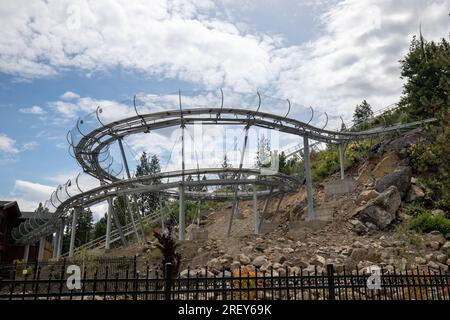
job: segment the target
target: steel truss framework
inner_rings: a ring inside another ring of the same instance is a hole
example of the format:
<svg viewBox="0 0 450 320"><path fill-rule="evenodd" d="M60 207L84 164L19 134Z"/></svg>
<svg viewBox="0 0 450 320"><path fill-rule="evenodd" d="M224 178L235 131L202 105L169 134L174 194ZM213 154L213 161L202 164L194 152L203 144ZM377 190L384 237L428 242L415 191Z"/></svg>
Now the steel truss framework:
<svg viewBox="0 0 450 320"><path fill-rule="evenodd" d="M344 178L343 163L344 158L342 146L346 143L401 132L436 120L432 119L410 123L386 126L355 132L326 129L329 116L324 112L325 125L313 125L314 110L310 108L310 119L305 122L288 117L291 110L291 102L287 100L288 111L282 116L260 111L261 103L261 95L257 93L258 103L254 110L224 107L223 91L221 92L222 102L220 107L184 108L179 94L179 109L147 113L139 112L134 99L135 115L107 123L102 118L103 109L98 107L95 113L77 121L75 128L69 132L67 137L71 148L71 154L82 167L83 171L101 182L101 186L85 190L80 185L78 177L57 188L44 207L51 213L39 213L13 230L13 236L17 243L31 244L56 231L56 247L60 247L62 243L61 226L72 213L72 226L76 225L77 213L84 207L108 200L111 208L111 198L118 196L125 196L129 210L131 210L128 198L142 193L155 192L164 197L178 198L180 202L179 225L179 238L184 241L184 201L188 198L196 200L213 199L230 199L234 201L227 231L230 236L234 216L240 199L252 199L257 203L258 199L266 199L263 211L259 212L254 204L255 234L260 231L261 224L264 219L270 199L279 196L279 203L286 193L295 192L302 183L298 178L277 173L269 175L262 174L260 169L243 168L244 154L247 146L248 130L252 126L274 130L304 138L301 153L305 161L305 170L308 200L308 218L315 219L312 198L312 187L309 158L310 148L309 140L340 145L341 178ZM211 125L240 125L245 127L245 136L239 167L225 169L209 168L185 169L184 158L184 128L195 123ZM177 126L181 128L182 160L181 170L161 173L137 178L131 177L123 147L123 138L132 135ZM121 165L117 166L109 151L115 141L119 146L122 158ZM206 188L211 186L230 186L232 191L188 191L194 187ZM208 175L208 180L188 181L184 178L189 175ZM114 216L116 228L122 230L113 211L108 217L108 232L111 231L111 220ZM69 255L73 254L75 230L72 230L71 251ZM121 179L117 176L125 169L127 179ZM126 246L126 241L121 233L122 242ZM133 224L138 239L139 239L134 220ZM166 178L167 182L155 183ZM58 248L56 256L62 254ZM108 245L108 233L106 239Z"/></svg>

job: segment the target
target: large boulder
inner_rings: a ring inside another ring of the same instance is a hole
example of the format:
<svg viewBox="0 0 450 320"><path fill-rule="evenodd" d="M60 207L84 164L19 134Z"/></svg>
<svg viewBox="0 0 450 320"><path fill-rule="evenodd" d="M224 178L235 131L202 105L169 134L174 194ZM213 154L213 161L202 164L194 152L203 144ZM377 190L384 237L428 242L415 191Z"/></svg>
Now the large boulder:
<svg viewBox="0 0 450 320"><path fill-rule="evenodd" d="M369 202L359 213L359 218L362 222L366 224L370 223L375 225L381 230L387 227L396 217L396 212L400 206L401 202L400 194L396 186L391 186L377 197Z"/></svg>
<svg viewBox="0 0 450 320"><path fill-rule="evenodd" d="M406 201L409 202L410 202L423 198L425 195L424 191L418 186L413 184L412 184L407 194Z"/></svg>
<svg viewBox="0 0 450 320"><path fill-rule="evenodd" d="M368 201L373 199L379 196L380 193L374 190L363 190L358 197L357 202L358 203L366 202L367 203Z"/></svg>
<svg viewBox="0 0 450 320"><path fill-rule="evenodd" d="M381 193L391 186L396 186L399 192L400 192L401 198L405 197L410 187L411 183L411 179L412 171L411 167L407 166L400 166L393 172L381 178L376 182L375 187L376 190Z"/></svg>

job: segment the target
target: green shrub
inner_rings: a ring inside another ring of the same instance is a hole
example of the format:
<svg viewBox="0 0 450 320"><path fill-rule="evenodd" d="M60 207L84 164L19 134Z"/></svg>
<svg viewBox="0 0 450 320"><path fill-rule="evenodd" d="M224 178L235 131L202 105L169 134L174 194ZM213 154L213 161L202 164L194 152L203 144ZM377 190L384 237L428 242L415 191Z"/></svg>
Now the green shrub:
<svg viewBox="0 0 450 320"><path fill-rule="evenodd" d="M425 209L425 208L422 204L417 202L412 202L414 203L411 203L401 209L402 212L408 215L415 217L421 214L428 213L429 211Z"/></svg>
<svg viewBox="0 0 450 320"><path fill-rule="evenodd" d="M409 227L414 230L421 232L428 232L436 230L444 234L450 232L450 219L445 218L445 217L440 215L434 216L426 211L425 213L421 213L412 219L409 224Z"/></svg>

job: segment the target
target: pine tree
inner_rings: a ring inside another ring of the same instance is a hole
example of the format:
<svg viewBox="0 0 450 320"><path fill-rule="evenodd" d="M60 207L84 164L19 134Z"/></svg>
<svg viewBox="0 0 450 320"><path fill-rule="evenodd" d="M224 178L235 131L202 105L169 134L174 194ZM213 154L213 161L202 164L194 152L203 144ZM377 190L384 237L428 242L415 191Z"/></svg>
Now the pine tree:
<svg viewBox="0 0 450 320"><path fill-rule="evenodd" d="M93 216L92 212L90 208L86 208L80 212L78 217L77 220L77 227L75 241L76 246L79 246L88 242L90 239L91 234L93 226Z"/></svg>
<svg viewBox="0 0 450 320"><path fill-rule="evenodd" d="M232 165L229 161L226 154L225 153L223 160L221 164L221 166L223 169L227 169L232 167ZM230 175L229 173L220 173L219 176L219 178L223 180L227 180Z"/></svg>
<svg viewBox="0 0 450 320"><path fill-rule="evenodd" d="M437 43L425 41L421 36L420 39L413 37L409 51L401 62L402 67L401 75L406 81L404 85L403 92L399 105L403 107L413 120L436 117L443 121L449 121L450 99L450 43L444 39Z"/></svg>
<svg viewBox="0 0 450 320"><path fill-rule="evenodd" d="M270 140L263 135L258 140L258 147L256 161L256 166L259 168L266 167L270 166L270 157L271 153L270 144Z"/></svg>
<svg viewBox="0 0 450 320"><path fill-rule="evenodd" d="M136 169L136 177L138 177L150 175L154 175L160 172L161 170L159 159L156 155L153 155L150 160L145 152L143 152L140 158L140 162ZM149 214L158 208L159 204L159 195L155 192L147 192L137 196L137 202L142 214L144 216ZM161 182L160 178L153 178L149 184L160 184Z"/></svg>
<svg viewBox="0 0 450 320"><path fill-rule="evenodd" d="M279 172L286 174L289 174L287 168L288 170L287 163L287 159L284 152L282 151L279 155Z"/></svg>
<svg viewBox="0 0 450 320"><path fill-rule="evenodd" d="M107 214L105 213L103 217L98 220L94 225L92 233L92 239L96 239L105 235L106 234L107 222Z"/></svg>
<svg viewBox="0 0 450 320"><path fill-rule="evenodd" d="M356 106L353 116L353 123L358 124L367 120L371 117L373 116L373 112L369 103L368 104L366 100L363 100L362 104Z"/></svg>

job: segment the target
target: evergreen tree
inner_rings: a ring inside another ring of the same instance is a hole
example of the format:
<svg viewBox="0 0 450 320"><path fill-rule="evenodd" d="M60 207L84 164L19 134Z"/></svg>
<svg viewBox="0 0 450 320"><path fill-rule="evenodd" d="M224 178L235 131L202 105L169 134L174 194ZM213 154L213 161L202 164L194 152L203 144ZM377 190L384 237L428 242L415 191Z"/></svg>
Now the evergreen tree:
<svg viewBox="0 0 450 320"><path fill-rule="evenodd" d="M79 246L88 242L90 239L91 234L93 226L93 216L92 212L90 208L89 208L82 210L77 218L77 227L75 241L76 246Z"/></svg>
<svg viewBox="0 0 450 320"><path fill-rule="evenodd" d="M192 175L188 175L185 181L189 183L189 182L193 182L195 180L192 177ZM192 191L196 188L192 186L188 186L186 188L188 191Z"/></svg>
<svg viewBox="0 0 450 320"><path fill-rule="evenodd" d="M119 196L114 199L113 204L114 209L118 217L119 221L122 226L126 225L129 222L126 203L125 198L124 196Z"/></svg>
<svg viewBox="0 0 450 320"><path fill-rule="evenodd" d="M282 151L279 155L279 172L286 174L289 174L287 169L287 159L284 152Z"/></svg>
<svg viewBox="0 0 450 320"><path fill-rule="evenodd" d="M371 117L373 116L373 112L369 103L368 104L366 100L363 100L362 104L356 106L353 116L353 123L358 124L367 120Z"/></svg>
<svg viewBox="0 0 450 320"><path fill-rule="evenodd" d="M106 234L107 222L107 214L105 213L103 217L97 221L94 225L92 233L92 238L95 239L103 236Z"/></svg>
<svg viewBox="0 0 450 320"><path fill-rule="evenodd" d="M34 212L37 213L47 213L49 212L48 208L45 208L43 204L41 202L38 204L38 208L36 208Z"/></svg>
<svg viewBox="0 0 450 320"><path fill-rule="evenodd" d="M406 80L404 85L403 92L399 105L404 107L413 120L436 117L448 124L450 105L449 99L450 95L450 43L444 39L437 43L425 41L421 36L419 39L413 37L409 51L401 62L401 77Z"/></svg>
<svg viewBox="0 0 450 320"><path fill-rule="evenodd" d="M258 140L258 148L257 153L256 166L259 168L265 167L269 167L270 165L270 154L271 156L270 140L264 136L264 133Z"/></svg>
<svg viewBox="0 0 450 320"><path fill-rule="evenodd" d="M144 151L140 158L140 162L136 169L136 177L139 177L149 175L153 175L159 173L161 170L159 159L155 154L150 159ZM141 210L141 214L145 216L149 214L158 208L159 204L159 195L155 192L148 192L136 196L138 206ZM155 178L148 184L160 184L161 182L160 178Z"/></svg>
<svg viewBox="0 0 450 320"><path fill-rule="evenodd" d="M223 160L221 164L221 166L223 169L227 169L232 167L232 165L229 161L226 154L225 153ZM229 173L221 173L220 175L219 173L219 178L223 180L227 180L230 175ZM204 177L206 178L205 175Z"/></svg>

